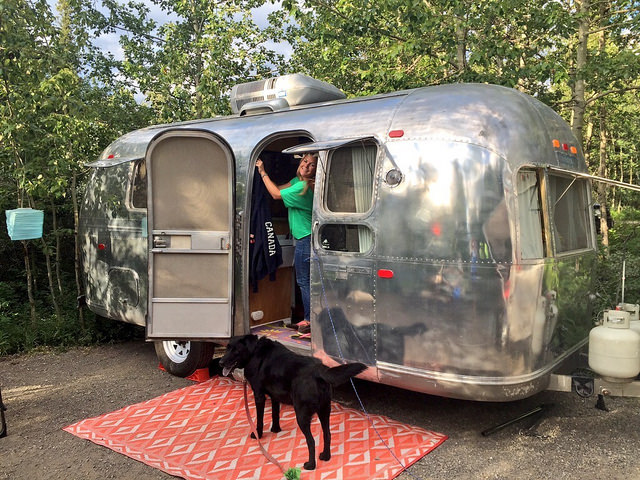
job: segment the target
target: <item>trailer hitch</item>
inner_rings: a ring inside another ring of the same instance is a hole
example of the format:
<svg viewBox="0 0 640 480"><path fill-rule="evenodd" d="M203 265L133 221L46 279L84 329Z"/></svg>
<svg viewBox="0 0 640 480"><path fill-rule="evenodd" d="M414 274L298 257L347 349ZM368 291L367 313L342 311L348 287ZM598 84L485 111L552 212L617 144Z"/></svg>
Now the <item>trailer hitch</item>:
<svg viewBox="0 0 640 480"><path fill-rule="evenodd" d="M586 398L591 397L594 393L595 389L594 380L593 376L581 375L572 375L571 379L571 383L572 391L582 398Z"/></svg>

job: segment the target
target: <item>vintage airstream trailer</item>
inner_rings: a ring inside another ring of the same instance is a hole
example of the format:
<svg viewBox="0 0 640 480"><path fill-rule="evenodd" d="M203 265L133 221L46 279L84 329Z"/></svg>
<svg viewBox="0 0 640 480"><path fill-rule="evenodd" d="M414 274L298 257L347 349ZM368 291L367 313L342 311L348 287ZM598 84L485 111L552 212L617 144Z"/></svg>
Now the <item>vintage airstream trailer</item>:
<svg viewBox="0 0 640 480"><path fill-rule="evenodd" d="M234 116L155 126L131 132L113 142L93 164L82 208L80 230L88 306L99 315L144 326L166 369L185 376L210 361L214 345L268 324L276 329L295 313L296 293L286 211L280 201L254 197L255 161L261 158L275 183L284 183L296 174L295 152L320 152L314 197L311 272L312 339L290 345L329 362L360 361L371 367L360 376L369 380L436 395L484 401L507 401L527 397L546 388L553 369L585 343L592 324L590 287L596 259L596 245L590 185L580 145L560 116L536 99L510 88L481 84L442 85L348 100L334 87L298 74L238 86L232 97ZM254 282L250 258L252 208L268 201L273 231L282 249L283 262L274 274Z"/></svg>

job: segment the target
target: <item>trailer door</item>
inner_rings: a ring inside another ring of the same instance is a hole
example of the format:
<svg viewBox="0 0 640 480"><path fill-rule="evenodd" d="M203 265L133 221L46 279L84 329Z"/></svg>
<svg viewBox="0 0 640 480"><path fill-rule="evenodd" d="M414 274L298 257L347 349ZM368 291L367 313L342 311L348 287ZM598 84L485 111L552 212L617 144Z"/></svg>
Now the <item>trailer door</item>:
<svg viewBox="0 0 640 480"><path fill-rule="evenodd" d="M358 361L372 366L376 364L378 338L376 329L375 300L375 265L374 204L378 158L381 154L378 143L372 135L360 138L342 139L295 146L284 151L291 153L299 153L307 151L323 151L327 153L320 161L317 168L313 220L311 275L312 336L312 343L315 351L323 350L326 354L338 360Z"/></svg>
<svg viewBox="0 0 640 480"><path fill-rule="evenodd" d="M232 321L232 238L233 159L230 151L218 138L206 132L172 131L157 138L151 143L146 157L148 172L149 289L147 332L148 338L168 338L173 339L230 337Z"/></svg>

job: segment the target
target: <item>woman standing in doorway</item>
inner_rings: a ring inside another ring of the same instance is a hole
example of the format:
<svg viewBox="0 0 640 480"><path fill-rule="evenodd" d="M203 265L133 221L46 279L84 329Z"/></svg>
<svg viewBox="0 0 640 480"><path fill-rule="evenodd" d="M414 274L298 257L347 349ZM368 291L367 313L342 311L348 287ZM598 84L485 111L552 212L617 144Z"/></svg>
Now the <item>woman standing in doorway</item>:
<svg viewBox="0 0 640 480"><path fill-rule="evenodd" d="M317 163L317 153L306 153L301 156L301 160L294 178L289 182L283 185L276 185L265 171L262 160L257 159L256 166L267 190L273 199L282 199L288 210L288 219L291 232L295 240L294 264L297 284L300 288L304 307L304 320L298 323L298 332L302 334L310 334L310 256L311 224L314 186Z"/></svg>

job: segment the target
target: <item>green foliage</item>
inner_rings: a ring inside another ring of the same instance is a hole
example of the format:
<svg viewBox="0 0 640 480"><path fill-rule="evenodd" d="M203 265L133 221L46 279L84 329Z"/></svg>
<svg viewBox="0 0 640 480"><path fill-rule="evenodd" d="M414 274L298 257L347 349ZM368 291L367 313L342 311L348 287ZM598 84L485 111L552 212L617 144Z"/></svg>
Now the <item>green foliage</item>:
<svg viewBox="0 0 640 480"><path fill-rule="evenodd" d="M96 158L102 149L116 137L133 128L148 124L151 120L148 109L137 104L125 83L105 82L105 65L113 65L91 46L88 23L92 21L81 3L60 2L63 17L59 27L46 1L5 0L0 6L0 148L0 207L4 210L21 206L29 206L45 210L45 227L42 241L10 242L3 224L0 231L0 354L27 350L42 345L59 345L84 344L111 338L111 334L101 332L90 317L81 322L77 312L74 267L74 245L76 180L83 177L85 163Z"/></svg>
<svg viewBox="0 0 640 480"><path fill-rule="evenodd" d="M434 84L456 82L488 82L519 88L534 94L549 97L554 79L559 78L558 45L567 35L568 26L556 3L543 1L521 2L494 0L481 2L440 0L435 2L418 2L410 0L388 0L377 2L358 0L350 2L303 2L303 8L296 2L283 2L283 7L293 15L301 28L289 28L288 37L295 49L292 65L294 70L300 69L332 82L352 95L375 93Z"/></svg>
<svg viewBox="0 0 640 480"><path fill-rule="evenodd" d="M282 57L266 46L266 42L274 39L277 33L269 28L261 30L253 22L250 11L266 2L255 0L236 0L224 2L196 2L185 0L153 0L155 4L174 19L158 27L146 16L148 12L143 6L131 4L126 6L110 2L111 18L125 26L133 35L120 38L126 57L117 67L136 84L155 113L158 121L165 122L207 117L230 113L228 93L233 85L252 77L262 77L282 63Z"/></svg>
<svg viewBox="0 0 640 480"><path fill-rule="evenodd" d="M300 480L301 476L301 469L296 467L294 468L289 468L285 473L285 479L288 480Z"/></svg>
<svg viewBox="0 0 640 480"><path fill-rule="evenodd" d="M52 313L39 315L37 326L31 325L29 317L29 305L24 302L26 292L21 291L21 284L16 284L9 281L0 281L0 355L13 354L32 350L41 347L50 347L65 348L73 346L85 346L102 343L144 338L144 329L134 325L111 321L89 314L83 323L79 322L75 295L67 295L61 299L63 307L63 318L59 319ZM47 292L40 292L37 296L38 309L45 313L48 300Z"/></svg>
<svg viewBox="0 0 640 480"><path fill-rule="evenodd" d="M608 256L601 252L601 260L599 264L597 292L602 296L602 309L613 308L624 299L624 303L640 303L640 211L636 209L626 208L614 214L614 226L610 231L610 252ZM624 270L624 293L623 290L623 268Z"/></svg>

